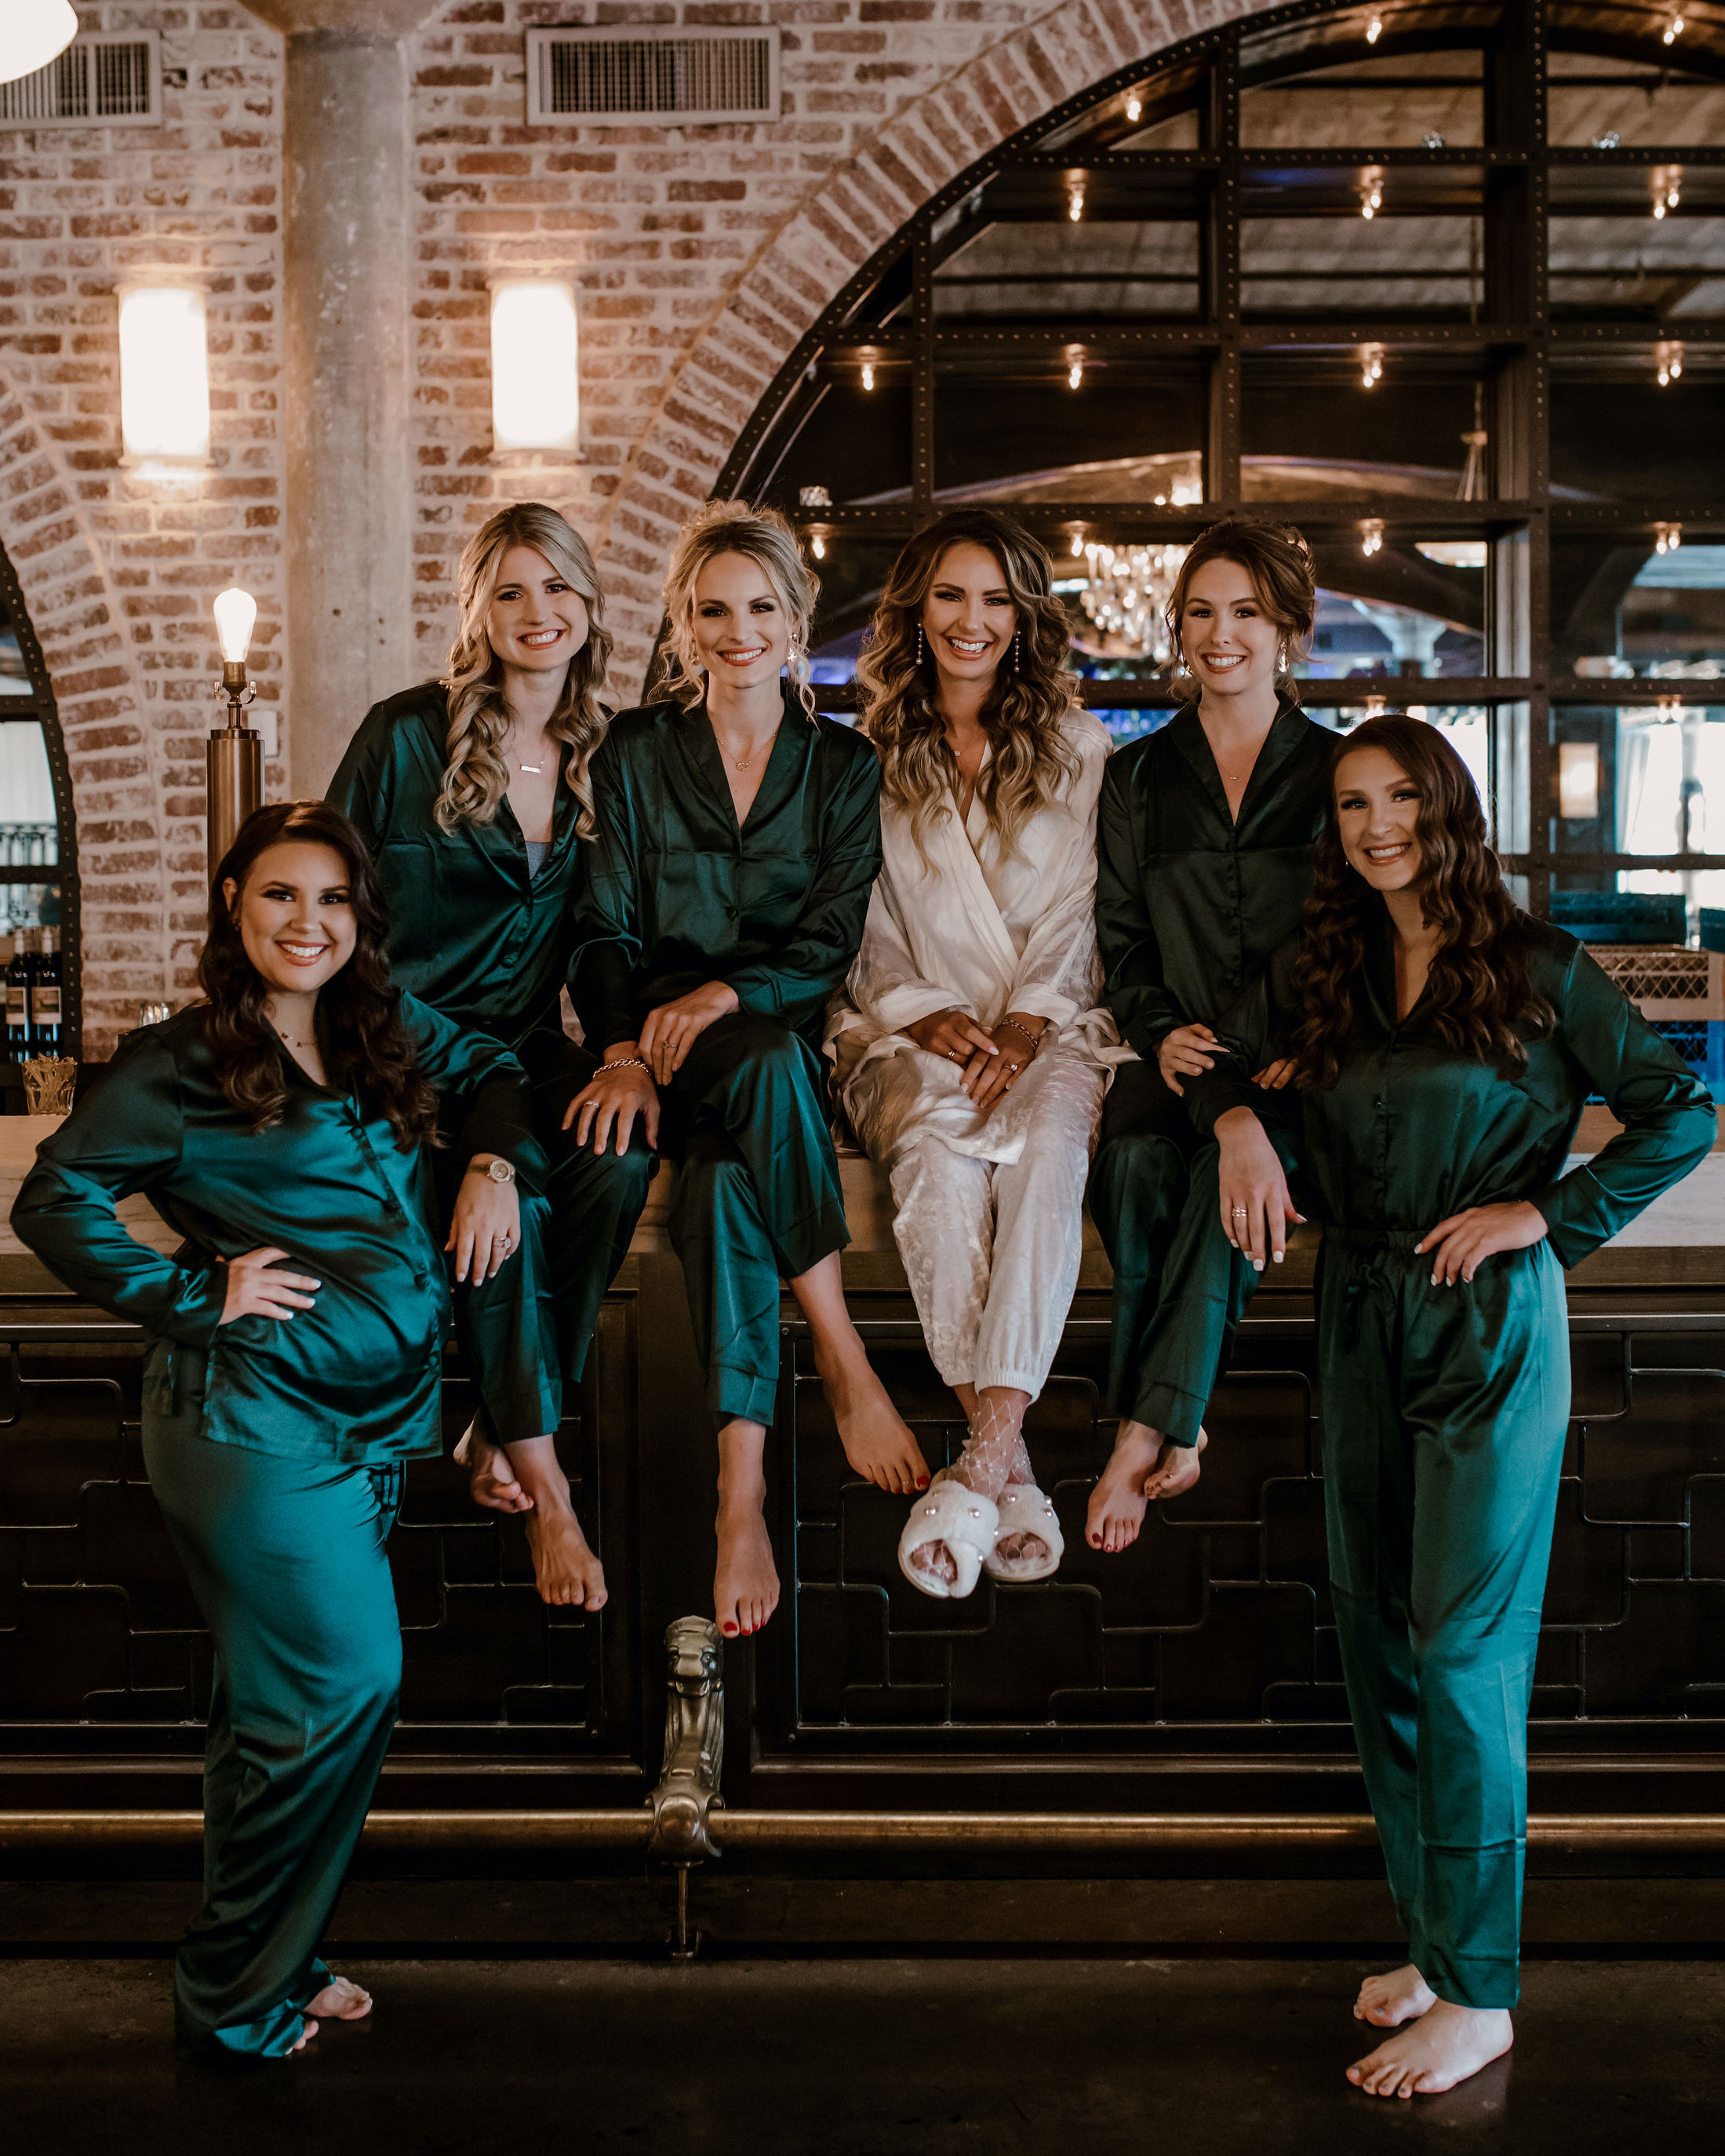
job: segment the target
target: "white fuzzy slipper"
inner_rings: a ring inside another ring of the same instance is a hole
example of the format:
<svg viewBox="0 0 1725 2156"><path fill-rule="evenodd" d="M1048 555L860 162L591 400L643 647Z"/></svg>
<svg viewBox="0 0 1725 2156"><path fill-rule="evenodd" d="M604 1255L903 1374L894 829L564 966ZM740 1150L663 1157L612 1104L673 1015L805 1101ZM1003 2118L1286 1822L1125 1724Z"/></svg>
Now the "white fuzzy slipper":
<svg viewBox="0 0 1725 2156"><path fill-rule="evenodd" d="M898 1558L903 1575L922 1593L936 1599L963 1599L973 1592L982 1563L989 1558L997 1537L1000 1516L995 1503L955 1480L937 1476L927 1491L915 1500L900 1539ZM944 1544L954 1561L957 1576L951 1584L912 1564L915 1553L937 1541Z"/></svg>
<svg viewBox="0 0 1725 2156"><path fill-rule="evenodd" d="M996 1544L1014 1535L1034 1534L1046 1544L1047 1554L1040 1558L1004 1558L993 1549L983 1561L985 1570L997 1581L1019 1584L1049 1578L1057 1570L1064 1551L1064 1539L1054 1505L1040 1486L1034 1484L1009 1484L1002 1491L997 1507L999 1521Z"/></svg>

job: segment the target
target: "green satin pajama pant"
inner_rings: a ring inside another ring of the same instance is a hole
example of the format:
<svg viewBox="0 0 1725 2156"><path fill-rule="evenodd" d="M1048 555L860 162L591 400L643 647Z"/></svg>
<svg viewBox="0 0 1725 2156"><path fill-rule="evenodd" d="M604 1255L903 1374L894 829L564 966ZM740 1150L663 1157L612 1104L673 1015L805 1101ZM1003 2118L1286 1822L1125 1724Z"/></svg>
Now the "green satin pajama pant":
<svg viewBox="0 0 1725 2156"><path fill-rule="evenodd" d="M1561 1268L1548 1242L1486 1260L1472 1283L1433 1288L1430 1256L1413 1254L1418 1235L1327 1232L1322 1253L1318 1317L1326 1505L1332 1590L1355 1736L1396 1905L1414 1963L1439 1997L1473 2008L1507 2008L1516 2004L1526 1821L1526 1728L1570 1400L1567 1307Z"/></svg>
<svg viewBox="0 0 1725 2156"><path fill-rule="evenodd" d="M1195 1445L1214 1384L1225 1366L1234 1332L1261 1278L1227 1240L1219 1226L1219 1147L1201 1138L1153 1061L1119 1065L1107 1096L1086 1197L1114 1272L1107 1403L1111 1412L1158 1430L1175 1445ZM1279 1096L1266 1096L1263 1120L1286 1161L1291 1158L1291 1134Z"/></svg>
<svg viewBox="0 0 1725 2156"><path fill-rule="evenodd" d="M295 1460L212 1442L202 1435L203 1358L180 1348L174 1403L146 1386L141 1436L147 1472L216 1649L204 1774L204 1902L177 1955L175 1986L176 2043L187 2056L282 2056L299 2036L302 2008L330 1979L317 1950L364 1821L395 1718L401 1672L401 1637L385 1543L400 1500L403 1469Z"/></svg>
<svg viewBox="0 0 1725 2156"><path fill-rule="evenodd" d="M533 1132L552 1166L545 1198L521 1193L522 1244L518 1256L480 1287L454 1291L454 1328L477 1385L484 1420L494 1442L514 1441L555 1432L562 1414L562 1383L579 1382L603 1301L628 1253L657 1161L635 1127L628 1152L595 1153L562 1126L564 1111L598 1067L588 1050L561 1034L541 1028L516 1050L530 1077ZM467 1164L447 1150L439 1156L440 1194L447 1215Z"/></svg>
<svg viewBox="0 0 1725 2156"><path fill-rule="evenodd" d="M775 1417L780 1357L780 1281L798 1277L849 1242L838 1165L826 1117L824 1075L818 1056L801 1037L778 1020L735 1012L718 1020L699 1035L670 1086L661 1090L661 1148L680 1163L668 1229L683 1267L696 1348L706 1377L708 1404L718 1424L742 1418L770 1426Z"/></svg>

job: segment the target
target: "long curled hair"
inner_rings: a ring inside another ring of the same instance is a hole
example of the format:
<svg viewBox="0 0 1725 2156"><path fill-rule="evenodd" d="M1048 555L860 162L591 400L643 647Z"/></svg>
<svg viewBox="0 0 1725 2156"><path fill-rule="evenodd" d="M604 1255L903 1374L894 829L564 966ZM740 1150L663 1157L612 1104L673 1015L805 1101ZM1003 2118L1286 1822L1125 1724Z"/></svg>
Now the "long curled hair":
<svg viewBox="0 0 1725 2156"><path fill-rule="evenodd" d="M1281 633L1276 685L1280 693L1297 704L1300 695L1291 662L1308 651L1315 624L1317 603L1314 568L1308 542L1296 528L1254 517L1233 517L1208 527L1192 545L1180 567L1164 617L1178 676L1186 675L1182 624L1193 578L1209 562L1230 561L1246 571L1264 615Z"/></svg>
<svg viewBox="0 0 1725 2156"><path fill-rule="evenodd" d="M660 660L665 688L690 708L703 701L706 681L695 631L696 583L702 569L725 554L736 553L752 562L764 572L786 614L789 629L787 675L807 714L816 716L808 650L820 580L803 559L793 527L778 511L737 501L709 501L680 529L662 585L670 649Z"/></svg>
<svg viewBox="0 0 1725 2156"><path fill-rule="evenodd" d="M1301 1082L1327 1087L1337 1082L1341 1049L1352 1026L1368 935L1382 923L1382 900L1346 860L1340 835L1336 774L1346 758L1370 747L1382 750L1421 792L1416 827L1422 870L1418 889L1424 918L1441 934L1428 974L1431 1029L1445 1045L1514 1077L1527 1065L1524 1032L1537 1036L1555 1022L1552 1007L1531 987L1526 920L1504 888L1499 861L1489 844L1481 800L1466 764L1437 726L1392 712L1368 721L1341 740L1333 753L1324 827L1316 849L1314 881L1302 916L1303 943L1296 968L1296 986L1304 1015L1295 1035L1295 1056Z"/></svg>
<svg viewBox="0 0 1725 2156"><path fill-rule="evenodd" d="M1077 680L1069 665L1071 630L1053 588L1052 564L1040 542L1011 519L986 506L949 510L922 530L902 548L887 578L858 666L860 728L876 746L886 796L910 814L913 839L926 860L926 836L936 813L957 799L959 773L937 701L939 675L921 632L924 605L946 554L957 545L976 544L993 556L1016 612L1014 653L1002 662L978 716L991 750L977 783L977 798L1009 852L1027 822L1077 775L1077 759L1060 726L1076 697Z"/></svg>
<svg viewBox="0 0 1725 2156"><path fill-rule="evenodd" d="M449 657L446 767L434 815L446 832L464 821L483 824L494 822L511 778L502 747L511 722L504 695L503 669L490 643L486 624L507 552L518 546L534 550L583 601L588 619L588 639L570 662L564 688L545 731L572 749L566 778L578 803L578 834L590 838L595 829L588 767L605 732L608 714L599 702L614 639L603 620L603 595L588 547L566 519L546 504L534 502L510 506L490 517L464 549L458 572L459 624Z"/></svg>
<svg viewBox="0 0 1725 2156"><path fill-rule="evenodd" d="M258 1130L280 1122L288 1101L285 1050L264 1011L270 990L246 953L239 923L239 901L262 854L280 842L301 841L327 846L341 860L357 927L356 944L348 963L326 984L316 1001L316 1027L326 1068L335 1084L352 1087L368 1108L386 1116L403 1151L436 1140L438 1097L418 1070L413 1045L399 1018L400 993L391 982L386 947L387 916L371 857L361 834L347 818L321 801L270 804L248 817L214 873L210 897L209 933L198 962L198 979L205 998L204 1024L217 1076L228 1101ZM236 886L231 903L223 892L230 877Z"/></svg>

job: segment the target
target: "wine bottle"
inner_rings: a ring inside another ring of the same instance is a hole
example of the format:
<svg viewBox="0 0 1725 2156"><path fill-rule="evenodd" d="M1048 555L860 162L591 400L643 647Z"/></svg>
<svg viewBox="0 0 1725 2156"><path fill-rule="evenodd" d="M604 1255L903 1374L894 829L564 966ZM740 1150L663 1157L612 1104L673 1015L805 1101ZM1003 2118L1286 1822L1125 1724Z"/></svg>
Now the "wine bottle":
<svg viewBox="0 0 1725 2156"><path fill-rule="evenodd" d="M14 932L13 954L6 970L6 1008L7 1053L13 1060L22 1062L30 1052L29 997L31 967L29 947L32 932L22 927Z"/></svg>
<svg viewBox="0 0 1725 2156"><path fill-rule="evenodd" d="M62 1034L62 960L57 947L57 932L49 927L39 931L39 948L29 988L30 1032L33 1054L59 1055Z"/></svg>

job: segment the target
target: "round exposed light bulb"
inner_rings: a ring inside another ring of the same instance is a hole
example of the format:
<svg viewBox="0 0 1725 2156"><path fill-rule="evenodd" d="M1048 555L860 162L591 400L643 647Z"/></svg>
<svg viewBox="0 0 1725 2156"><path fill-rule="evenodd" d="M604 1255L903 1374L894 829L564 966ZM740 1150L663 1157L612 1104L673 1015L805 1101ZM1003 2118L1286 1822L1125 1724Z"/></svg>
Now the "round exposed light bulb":
<svg viewBox="0 0 1725 2156"><path fill-rule="evenodd" d="M14 80L44 68L68 46L78 33L78 18L69 0L10 0L0 18L0 83Z"/></svg>
<svg viewBox="0 0 1725 2156"><path fill-rule="evenodd" d="M1068 374L1069 388L1076 391L1081 385L1083 376L1083 363L1081 359L1074 359L1070 366Z"/></svg>
<svg viewBox="0 0 1725 2156"><path fill-rule="evenodd" d="M875 369L872 362L865 362L861 370L861 387L865 392L872 392L875 387Z"/></svg>
<svg viewBox="0 0 1725 2156"><path fill-rule="evenodd" d="M247 657L258 611L257 599L244 589L234 586L218 594L213 604L222 658L228 664L243 665Z"/></svg>
<svg viewBox="0 0 1725 2156"><path fill-rule="evenodd" d="M1384 28L1381 17L1374 13L1369 21L1365 33L1366 41L1368 44L1374 45L1381 35Z"/></svg>
<svg viewBox="0 0 1725 2156"><path fill-rule="evenodd" d="M1140 120L1142 109L1141 99L1136 93L1128 97L1126 106L1126 116L1129 122L1135 124Z"/></svg>

